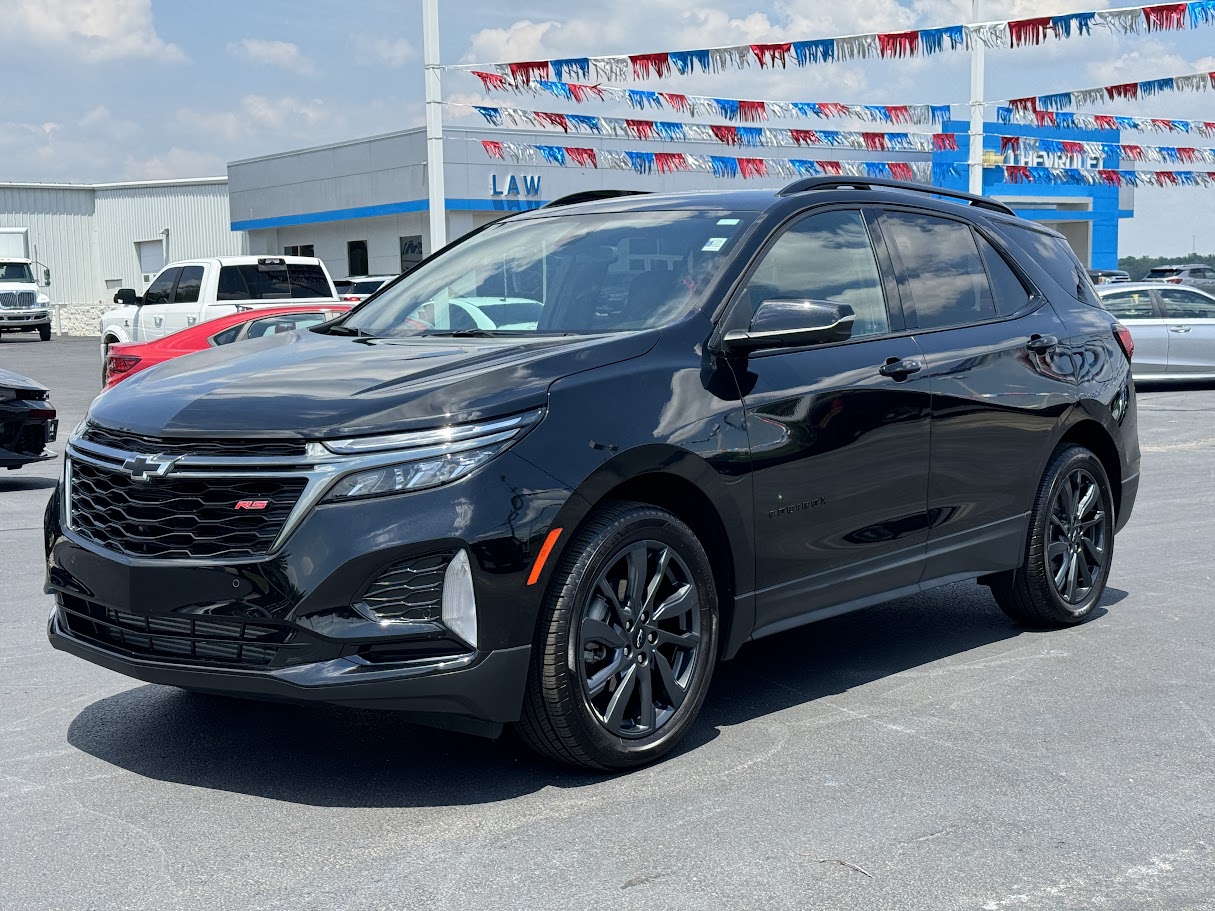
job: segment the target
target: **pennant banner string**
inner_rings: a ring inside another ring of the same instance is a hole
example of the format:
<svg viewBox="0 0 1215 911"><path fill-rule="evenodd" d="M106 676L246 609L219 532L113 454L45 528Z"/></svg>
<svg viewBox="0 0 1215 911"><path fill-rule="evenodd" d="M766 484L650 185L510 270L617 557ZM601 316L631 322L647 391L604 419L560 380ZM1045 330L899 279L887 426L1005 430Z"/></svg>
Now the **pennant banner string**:
<svg viewBox="0 0 1215 911"><path fill-rule="evenodd" d="M1019 112L1052 111L1062 111L1070 108L1095 106L1118 100L1145 98L1168 92L1198 92L1215 88L1215 72L1202 72L1132 83L1118 84L1007 100L1006 105ZM1210 3L1215 16L1215 0L1202 0Z"/></svg>
<svg viewBox="0 0 1215 911"><path fill-rule="evenodd" d="M950 51L965 50L977 44L993 48L1016 48L1038 45L1052 37L1059 40L1091 35L1096 25L1118 34L1189 30L1215 24L1215 0L1192 0L1188 2L1155 4L1024 19L1003 20L888 33L877 33L798 41L792 40L677 51L608 56L588 56L488 64L456 64L443 67L452 70L489 70L515 83L527 84L535 80L563 80L568 76L599 81L650 80L701 72L713 74L756 66L762 69L793 66L802 67L841 60L922 57Z"/></svg>
<svg viewBox="0 0 1215 911"><path fill-rule="evenodd" d="M549 96L579 104L590 102L619 102L638 110L671 110L691 117L706 116L745 122L759 122L771 119L817 119L848 118L871 122L924 125L939 125L951 117L950 104L865 105L819 102L746 100L663 92L621 89L617 87L547 80L536 80L523 84L513 82L495 73L474 71L486 91Z"/></svg>
<svg viewBox="0 0 1215 911"><path fill-rule="evenodd" d="M1041 153L1100 159L1118 158L1136 162L1152 162L1177 164L1200 163L1215 164L1215 149L1187 147L1143 145L1061 140L1011 135L995 137L1000 139L1000 151L1026 154Z"/></svg>
<svg viewBox="0 0 1215 911"><path fill-rule="evenodd" d="M1215 121L1137 117L1117 115L1093 114L1065 111L1016 109L1009 106L999 106L996 113L997 122L1005 124L1021 124L1096 131L1127 131L1192 134L1215 139Z"/></svg>

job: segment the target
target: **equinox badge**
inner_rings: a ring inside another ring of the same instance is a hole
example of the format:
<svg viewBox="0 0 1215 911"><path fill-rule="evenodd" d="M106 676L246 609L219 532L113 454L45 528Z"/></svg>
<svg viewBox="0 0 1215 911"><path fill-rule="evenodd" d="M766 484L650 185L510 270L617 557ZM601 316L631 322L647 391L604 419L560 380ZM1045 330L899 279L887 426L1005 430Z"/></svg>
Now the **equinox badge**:
<svg viewBox="0 0 1215 911"><path fill-rule="evenodd" d="M175 465L183 457L179 456L165 459L160 454L149 456L138 456L130 458L124 461L122 466L123 470L129 472L132 479L136 481L147 481L154 477L163 477L169 473Z"/></svg>

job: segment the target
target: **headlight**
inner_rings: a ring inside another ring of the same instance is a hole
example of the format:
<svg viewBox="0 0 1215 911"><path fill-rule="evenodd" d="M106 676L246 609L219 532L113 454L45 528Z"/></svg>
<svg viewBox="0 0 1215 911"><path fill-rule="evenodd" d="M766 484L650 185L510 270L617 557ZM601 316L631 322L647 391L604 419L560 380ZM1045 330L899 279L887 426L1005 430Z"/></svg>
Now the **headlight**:
<svg viewBox="0 0 1215 911"><path fill-rule="evenodd" d="M12 400L16 398L16 393L15 389L6 387L0 387L0 402Z"/></svg>
<svg viewBox="0 0 1215 911"><path fill-rule="evenodd" d="M361 462L373 459L387 463L372 466L348 474L337 481L325 496L326 501L342 501L428 489L453 482L467 475L503 451L539 421L543 414L542 408L507 418L474 424L458 425L440 429L324 442L322 447L332 453L358 455Z"/></svg>
<svg viewBox="0 0 1215 911"><path fill-rule="evenodd" d="M50 299L47 295L43 294L38 294L36 298L36 304L39 306L48 306L50 303Z"/></svg>

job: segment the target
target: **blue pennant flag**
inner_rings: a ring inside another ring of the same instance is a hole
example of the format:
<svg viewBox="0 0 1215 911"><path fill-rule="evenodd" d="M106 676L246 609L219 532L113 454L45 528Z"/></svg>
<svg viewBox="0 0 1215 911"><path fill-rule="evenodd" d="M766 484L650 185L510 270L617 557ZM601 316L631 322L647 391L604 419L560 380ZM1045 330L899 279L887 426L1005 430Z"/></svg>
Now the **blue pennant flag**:
<svg viewBox="0 0 1215 911"><path fill-rule="evenodd" d="M1198 184L1194 171L1184 170L1186 171L1174 171L1175 175L1181 184L1189 186Z"/></svg>
<svg viewBox="0 0 1215 911"><path fill-rule="evenodd" d="M1054 93L1037 97L1037 104L1039 108L1046 110L1061 110L1072 106L1073 102L1073 97L1070 92Z"/></svg>
<svg viewBox="0 0 1215 911"><path fill-rule="evenodd" d="M1051 26L1057 35L1066 38L1070 38L1074 27L1078 35L1091 35L1091 28L1094 18L1094 12L1083 12L1074 14L1051 17Z"/></svg>
<svg viewBox="0 0 1215 911"><path fill-rule="evenodd" d="M797 113L803 117L817 116L822 117L821 109L817 103L799 102L793 102L792 106Z"/></svg>
<svg viewBox="0 0 1215 911"><path fill-rule="evenodd" d="M932 183L939 186L950 180L959 178L965 176L959 166L955 164L941 163L933 163L932 168Z"/></svg>
<svg viewBox="0 0 1215 911"><path fill-rule="evenodd" d="M892 177L889 164L885 162L876 162L868 161L864 163L867 176L879 178L887 178Z"/></svg>
<svg viewBox="0 0 1215 911"><path fill-rule="evenodd" d="M598 134L602 134L602 123L600 118L596 116L570 114L566 116L569 123L577 129Z"/></svg>
<svg viewBox="0 0 1215 911"><path fill-rule="evenodd" d="M1215 23L1215 0L1193 0L1187 4L1190 28L1197 28L1198 26Z"/></svg>
<svg viewBox="0 0 1215 911"><path fill-rule="evenodd" d="M566 153L564 147L560 146L536 145L535 147L548 162L562 166L565 166L566 160Z"/></svg>
<svg viewBox="0 0 1215 911"><path fill-rule="evenodd" d="M653 91L632 90L628 90L628 101L631 106L640 110L645 110L647 105L654 108L661 109L664 107L663 103L658 93Z"/></svg>
<svg viewBox="0 0 1215 911"><path fill-rule="evenodd" d="M919 42L924 54L929 55L943 51L943 43L946 38L950 41L950 50L955 50L964 44L964 30L962 25L940 28L919 30Z"/></svg>
<svg viewBox="0 0 1215 911"><path fill-rule="evenodd" d="M874 120L884 122L890 122L891 117L888 107L883 105L861 105L862 109L868 112L872 115Z"/></svg>
<svg viewBox="0 0 1215 911"><path fill-rule="evenodd" d="M738 174L738 163L737 158L721 156L711 156L711 163L713 171L715 177L736 177Z"/></svg>
<svg viewBox="0 0 1215 911"><path fill-rule="evenodd" d="M951 105L935 105L930 107L931 113L931 118L933 123L939 125L945 123L951 116Z"/></svg>
<svg viewBox="0 0 1215 911"><path fill-rule="evenodd" d="M547 80L538 80L535 85L541 89L556 97L571 101L573 100L571 89L567 83Z"/></svg>
<svg viewBox="0 0 1215 911"><path fill-rule="evenodd" d="M839 131L825 130L821 130L816 133L825 145L838 146L841 141L841 135Z"/></svg>
<svg viewBox="0 0 1215 911"><path fill-rule="evenodd" d="M913 145L909 134L905 132L891 132L886 135L887 142L890 148L905 150L913 149Z"/></svg>
<svg viewBox="0 0 1215 911"><path fill-rule="evenodd" d="M715 98L712 99L718 110L720 116L730 120L737 120L739 117L739 101L731 99L723 99Z"/></svg>
<svg viewBox="0 0 1215 911"><path fill-rule="evenodd" d="M756 127L740 127L736 127L736 134L741 146L756 147L762 145L763 129Z"/></svg>
<svg viewBox="0 0 1215 911"><path fill-rule="evenodd" d="M669 52L669 59L681 75L687 75L694 72L695 66L699 66L702 72L709 72L711 65L711 56L709 50L693 50L686 51Z"/></svg>
<svg viewBox="0 0 1215 911"><path fill-rule="evenodd" d="M494 126L502 126L502 112L500 108L494 107L488 107L474 106L475 110L484 117L487 122Z"/></svg>
<svg viewBox="0 0 1215 911"><path fill-rule="evenodd" d="M1039 139L1038 144L1039 150L1045 153L1052 154L1063 154L1063 147L1061 141L1052 139Z"/></svg>
<svg viewBox="0 0 1215 911"><path fill-rule="evenodd" d="M1138 88L1140 96L1151 96L1163 92L1173 91L1175 87L1173 78L1158 79L1140 82Z"/></svg>
<svg viewBox="0 0 1215 911"><path fill-rule="evenodd" d="M634 171L639 174L648 174L652 173L655 161L655 156L653 152L644 152L626 151L627 156Z"/></svg>
<svg viewBox="0 0 1215 911"><path fill-rule="evenodd" d="M1049 167L1029 167L1028 170L1031 182L1044 184L1055 183Z"/></svg>
<svg viewBox="0 0 1215 911"><path fill-rule="evenodd" d="M664 122L660 121L654 123L654 129L664 140L673 141L681 141L686 139L685 124L678 122Z"/></svg>
<svg viewBox="0 0 1215 911"><path fill-rule="evenodd" d="M803 176L819 176L823 173L817 162L812 160L793 159L789 162L797 172Z"/></svg>
<svg viewBox="0 0 1215 911"><path fill-rule="evenodd" d="M1104 159L1113 158L1118 158L1121 154L1121 145L1114 143L1103 143L1101 147L1102 151L1102 155Z"/></svg>
<svg viewBox="0 0 1215 911"><path fill-rule="evenodd" d="M1179 120L1172 120L1170 123L1171 127L1174 131L1178 131L1186 133L1190 133L1191 129L1189 121Z"/></svg>
<svg viewBox="0 0 1215 911"><path fill-rule="evenodd" d="M835 61L835 39L822 39L820 40L792 42L792 47L798 66Z"/></svg>
<svg viewBox="0 0 1215 911"><path fill-rule="evenodd" d="M1119 128L1125 130L1136 130L1140 127L1137 118L1124 116L1115 116L1114 119Z"/></svg>
<svg viewBox="0 0 1215 911"><path fill-rule="evenodd" d="M996 110L996 118L999 123L1007 124L1012 121L1013 109L1009 106L998 106Z"/></svg>
<svg viewBox="0 0 1215 911"><path fill-rule="evenodd" d="M1176 147L1165 146L1161 146L1160 151L1164 158L1171 163L1179 163L1181 160L1180 156Z"/></svg>
<svg viewBox="0 0 1215 911"><path fill-rule="evenodd" d="M1083 171L1073 168L1064 168L1062 171L1068 183L1079 184L1085 184L1090 182Z"/></svg>
<svg viewBox="0 0 1215 911"><path fill-rule="evenodd" d="M1076 129L1076 121L1074 112L1061 112L1056 113L1056 126L1061 129Z"/></svg>
<svg viewBox="0 0 1215 911"><path fill-rule="evenodd" d="M571 76L585 79L590 77L591 65L588 57L551 60L550 64L558 80L565 80L567 71Z"/></svg>

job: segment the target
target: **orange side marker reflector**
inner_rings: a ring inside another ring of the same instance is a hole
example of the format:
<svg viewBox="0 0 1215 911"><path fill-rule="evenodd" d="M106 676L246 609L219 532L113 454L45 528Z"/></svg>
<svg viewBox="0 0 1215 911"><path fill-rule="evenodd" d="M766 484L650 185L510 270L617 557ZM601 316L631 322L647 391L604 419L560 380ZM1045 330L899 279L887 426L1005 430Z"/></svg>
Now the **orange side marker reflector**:
<svg viewBox="0 0 1215 911"><path fill-rule="evenodd" d="M562 528L558 527L550 530L541 548L527 580L527 586L535 585L552 550L562 532Z"/></svg>

